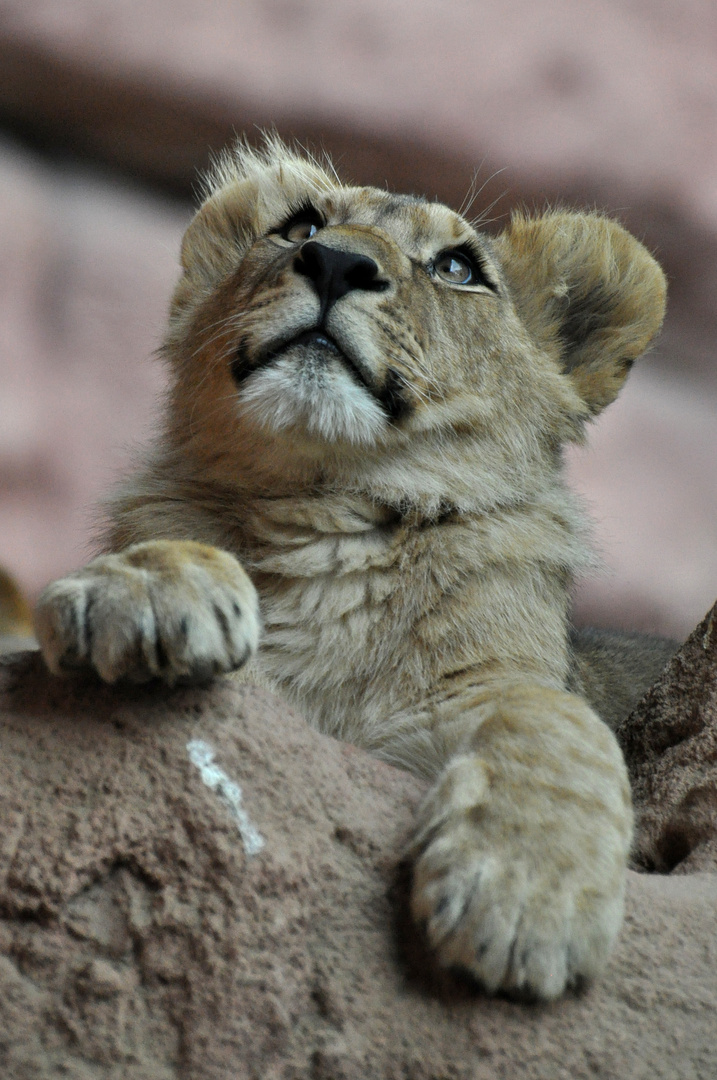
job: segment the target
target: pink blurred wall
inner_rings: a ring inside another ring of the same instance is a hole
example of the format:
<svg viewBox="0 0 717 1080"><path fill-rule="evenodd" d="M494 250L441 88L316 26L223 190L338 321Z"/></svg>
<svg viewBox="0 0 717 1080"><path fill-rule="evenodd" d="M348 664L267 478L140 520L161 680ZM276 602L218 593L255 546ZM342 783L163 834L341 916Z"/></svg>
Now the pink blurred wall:
<svg viewBox="0 0 717 1080"><path fill-rule="evenodd" d="M578 618L684 635L717 597L717 365L714 360L717 270L717 9L707 2L506 2L279 0L234 1L6 0L0 11L0 124L52 149L49 158L7 138L0 142L0 561L15 571L30 592L86 558L90 541L90 508L129 459L129 446L148 435L163 379L151 355L158 344L188 205L141 186L142 177L186 190L198 165L236 131L274 123L281 132L324 143L358 182L387 182L460 203L477 165L489 179L483 202L507 191L495 214L521 199L597 204L625 220L662 257L671 280L671 309L665 336L652 359L639 366L622 398L593 428L590 449L570 454L570 469L594 516L606 571L578 589ZM105 171L57 161L57 148L68 149Z"/></svg>

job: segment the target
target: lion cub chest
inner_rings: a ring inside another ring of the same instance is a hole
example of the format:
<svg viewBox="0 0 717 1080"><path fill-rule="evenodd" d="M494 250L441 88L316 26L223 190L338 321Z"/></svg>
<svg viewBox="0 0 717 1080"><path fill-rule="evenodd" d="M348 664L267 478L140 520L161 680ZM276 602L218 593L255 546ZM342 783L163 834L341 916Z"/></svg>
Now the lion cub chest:
<svg viewBox="0 0 717 1080"><path fill-rule="evenodd" d="M380 718L420 705L440 669L443 657L428 645L438 623L455 624L461 605L455 601L471 569L471 559L455 550L455 539L446 545L447 535L402 525L372 525L348 531L305 531L284 529L252 559L253 577L260 595L264 630L258 661L263 676L323 730L347 738L347 726L364 730L380 723Z"/></svg>

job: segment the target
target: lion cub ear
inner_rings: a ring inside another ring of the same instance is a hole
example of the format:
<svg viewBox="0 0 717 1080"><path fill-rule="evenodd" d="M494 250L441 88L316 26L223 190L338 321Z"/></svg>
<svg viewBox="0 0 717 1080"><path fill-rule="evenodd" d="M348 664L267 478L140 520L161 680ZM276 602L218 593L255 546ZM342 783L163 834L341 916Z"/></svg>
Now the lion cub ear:
<svg viewBox="0 0 717 1080"><path fill-rule="evenodd" d="M666 283L662 269L644 247L620 225L596 213L550 212L533 218L516 212L509 227L497 239L499 255L519 316L540 346L557 354L563 368L592 413L597 413L615 399L634 361L646 350L661 326L665 311Z"/></svg>

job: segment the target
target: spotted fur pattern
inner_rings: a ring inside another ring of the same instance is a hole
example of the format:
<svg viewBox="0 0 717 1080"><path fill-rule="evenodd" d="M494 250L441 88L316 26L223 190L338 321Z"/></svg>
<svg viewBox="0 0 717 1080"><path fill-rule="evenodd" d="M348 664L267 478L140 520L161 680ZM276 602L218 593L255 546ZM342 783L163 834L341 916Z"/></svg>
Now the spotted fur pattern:
<svg viewBox="0 0 717 1080"><path fill-rule="evenodd" d="M662 321L665 287L662 273L646 250L617 224L597 214L554 211L532 217L519 214L493 239L441 204L342 184L330 168L269 139L261 151L242 145L223 156L207 181L206 197L184 239L164 350L172 376L164 423L141 468L111 500L105 556L46 590L38 609L37 632L53 672L90 664L106 679L161 677L170 683L244 665L242 675L283 693L318 728L432 780L410 847L414 862L412 906L441 962L468 970L486 989L549 999L603 968L620 926L632 813L625 767L614 737L583 696L570 690L569 601L572 577L591 562L580 507L562 483L561 447L582 437L585 422L615 398L632 362L645 351Z"/></svg>

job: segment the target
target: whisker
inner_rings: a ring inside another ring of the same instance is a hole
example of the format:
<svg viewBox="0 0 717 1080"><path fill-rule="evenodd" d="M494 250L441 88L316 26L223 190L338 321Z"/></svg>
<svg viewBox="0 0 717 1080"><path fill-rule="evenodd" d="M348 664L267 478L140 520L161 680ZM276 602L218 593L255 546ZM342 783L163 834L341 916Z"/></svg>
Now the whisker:
<svg viewBox="0 0 717 1080"><path fill-rule="evenodd" d="M222 407L225 403L236 399L236 393L229 393L214 399L212 406L202 417L202 426L206 428L212 419L222 411ZM194 408L193 408L188 427L190 438L194 438L200 428L193 423Z"/></svg>
<svg viewBox="0 0 717 1080"><path fill-rule="evenodd" d="M204 350L209 348L216 341L220 339L224 333L228 332L227 328L231 322L233 324L232 329L241 327L242 319L247 313L242 312L240 313L235 313L223 320L219 320L205 329L210 330L220 326L220 329L209 338L203 338L198 346L190 355L190 359L194 359L198 355Z"/></svg>
<svg viewBox="0 0 717 1080"><path fill-rule="evenodd" d="M488 185L500 175L505 172L507 167L503 167L491 173L476 190L475 183L477 183L477 172L470 190L469 191L470 198L462 205L460 212L462 216L466 216L474 204ZM475 228L473 221L482 221L483 214L490 211L495 204L508 192L506 191L497 197L486 210L477 215L470 223ZM479 169L483 166L485 160L484 158Z"/></svg>
<svg viewBox="0 0 717 1080"><path fill-rule="evenodd" d="M458 210L459 215L464 216L467 211L472 205L476 197L476 191L479 175L485 163L485 155L479 165L473 172L469 187L464 197Z"/></svg>
<svg viewBox="0 0 717 1080"><path fill-rule="evenodd" d="M493 208L509 194L510 189L506 188L478 215L469 221L472 228L477 229L500 219L506 217L506 212L490 219L487 216Z"/></svg>
<svg viewBox="0 0 717 1080"><path fill-rule="evenodd" d="M233 350L229 349L224 352L220 352L213 357L211 363L208 364L201 378L195 388L195 394L191 412L189 418L189 429L191 435L193 432L195 412L200 399L199 391L200 391L211 374L212 374L219 368L226 364Z"/></svg>

